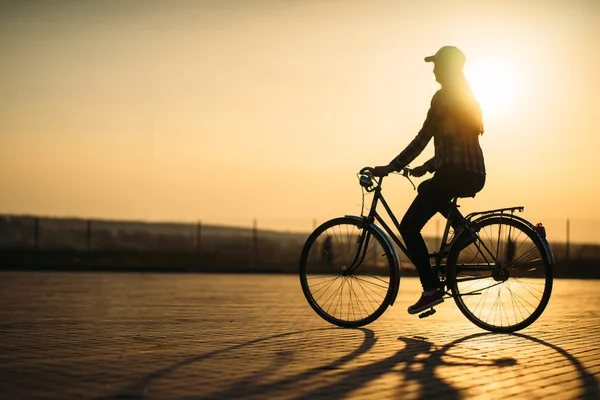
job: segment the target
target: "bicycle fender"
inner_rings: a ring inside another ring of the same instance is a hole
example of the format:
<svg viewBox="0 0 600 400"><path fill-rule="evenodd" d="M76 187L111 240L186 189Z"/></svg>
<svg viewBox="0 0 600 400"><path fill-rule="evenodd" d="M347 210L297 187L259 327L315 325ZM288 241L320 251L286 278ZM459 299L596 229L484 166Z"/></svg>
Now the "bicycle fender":
<svg viewBox="0 0 600 400"><path fill-rule="evenodd" d="M394 264L396 271L396 277L393 283L392 289L392 293L389 304L391 307L394 303L397 296L399 290L400 278L400 273L401 269L400 264L400 259L397 250L392 241L384 230L380 227L374 223L368 224L382 237L388 246L391 250ZM360 223L364 223L364 218L359 216L349 215L345 215L346 219L347 218L353 219Z"/></svg>
<svg viewBox="0 0 600 400"><path fill-rule="evenodd" d="M555 265L555 259L550 245L546 238L538 234L533 224L527 220L519 216L515 215L493 214L487 214L476 219L472 221L473 225L489 218L501 217L518 221L522 223L528 227L536 233L542 244L545 252L545 255L548 261L549 265Z"/></svg>

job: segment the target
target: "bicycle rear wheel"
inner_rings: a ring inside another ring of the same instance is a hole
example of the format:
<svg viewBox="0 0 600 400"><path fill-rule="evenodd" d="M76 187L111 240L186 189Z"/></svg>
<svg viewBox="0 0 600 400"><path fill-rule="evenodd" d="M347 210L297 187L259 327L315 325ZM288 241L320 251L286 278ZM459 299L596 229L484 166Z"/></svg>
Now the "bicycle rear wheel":
<svg viewBox="0 0 600 400"><path fill-rule="evenodd" d="M552 269L540 238L534 230L518 220L499 216L487 218L475 223L473 228L478 234L478 239L464 248L469 236L466 231L452 247L448 260L448 281L457 306L466 317L476 325L486 330L494 332L512 332L525 328L539 318L548 303L551 294L553 281Z"/></svg>
<svg viewBox="0 0 600 400"><path fill-rule="evenodd" d="M363 227L363 222L356 219L344 217L327 221L316 229L308 238L301 253L299 272L303 292L311 307L324 319L333 324L344 327L356 327L365 325L374 321L385 311L389 304L396 275L396 268L392 251L382 236L370 226Z"/></svg>

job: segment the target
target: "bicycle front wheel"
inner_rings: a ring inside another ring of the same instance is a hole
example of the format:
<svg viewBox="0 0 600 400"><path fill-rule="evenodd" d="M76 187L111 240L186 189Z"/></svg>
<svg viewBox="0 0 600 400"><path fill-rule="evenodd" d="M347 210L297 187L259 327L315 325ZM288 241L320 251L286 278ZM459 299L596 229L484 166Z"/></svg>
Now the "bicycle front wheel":
<svg viewBox="0 0 600 400"><path fill-rule="evenodd" d="M358 327L373 322L386 310L390 302L396 277L396 267L392 250L381 235L370 225L363 227L363 222L357 219L345 217L327 221L316 229L308 238L301 253L299 272L302 289L307 300L313 309L324 319L333 324L344 327Z"/></svg>
<svg viewBox="0 0 600 400"><path fill-rule="evenodd" d="M448 258L448 280L457 306L466 317L476 325L486 330L494 332L512 332L525 328L539 318L548 303L551 294L553 281L552 269L541 241L536 232L525 224L517 220L499 216L487 218L475 223L474 229L478 234L477 241L466 246L468 234L461 235L453 246Z"/></svg>

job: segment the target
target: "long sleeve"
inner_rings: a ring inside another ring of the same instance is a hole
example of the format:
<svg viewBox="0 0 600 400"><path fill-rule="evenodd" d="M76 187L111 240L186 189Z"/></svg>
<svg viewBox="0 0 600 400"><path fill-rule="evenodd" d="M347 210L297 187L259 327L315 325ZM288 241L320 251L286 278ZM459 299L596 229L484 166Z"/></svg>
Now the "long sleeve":
<svg viewBox="0 0 600 400"><path fill-rule="evenodd" d="M425 166L427 171L431 173L435 172L435 157L432 157L432 158L425 162L424 165Z"/></svg>
<svg viewBox="0 0 600 400"><path fill-rule="evenodd" d="M437 130L440 124L439 99L440 92L439 91L432 97L431 106L427 114L427 116L422 128L416 136L406 148L397 156L390 163L396 171L400 171L416 158L425 148Z"/></svg>

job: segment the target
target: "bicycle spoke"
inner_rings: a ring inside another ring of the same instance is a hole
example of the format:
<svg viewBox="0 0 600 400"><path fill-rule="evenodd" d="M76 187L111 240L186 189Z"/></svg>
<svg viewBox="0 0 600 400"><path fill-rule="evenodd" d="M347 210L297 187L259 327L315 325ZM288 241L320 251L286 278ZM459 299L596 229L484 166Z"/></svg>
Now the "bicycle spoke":
<svg viewBox="0 0 600 400"><path fill-rule="evenodd" d="M520 284L527 292L533 296L538 300L541 299L541 296L538 298L536 294L532 293L530 289L534 290L543 295L543 291L542 291L519 279L515 278L514 278L516 282Z"/></svg>
<svg viewBox="0 0 600 400"><path fill-rule="evenodd" d="M339 276L338 276L327 283L329 283L329 284L325 286L326 285L322 285L317 291L313 291L313 295L321 291L323 291L319 297L319 298L315 299L318 301L323 294L327 292L332 285L341 277Z"/></svg>
<svg viewBox="0 0 600 400"><path fill-rule="evenodd" d="M356 316L354 308L354 304L352 300L352 294L355 294L353 286L353 282L354 281L350 280L349 287L349 298L350 296L349 303L349 310L347 319L350 320L350 308L352 311L352 319L355 320L356 320ZM356 300L356 296L355 295L354 300Z"/></svg>
<svg viewBox="0 0 600 400"><path fill-rule="evenodd" d="M335 289L323 303L324 306L328 303L331 298L335 296L335 294L339 291L339 287L336 289ZM331 285L336 281L333 281L328 287L316 300L318 302L327 292L328 294L329 287L333 286Z"/></svg>
<svg viewBox="0 0 600 400"><path fill-rule="evenodd" d="M480 311L480 317L482 312L483 312L484 306L487 300L487 296L489 292L487 290L482 297L480 299L477 305L474 310L475 312L481 303L482 307Z"/></svg>
<svg viewBox="0 0 600 400"><path fill-rule="evenodd" d="M518 310L521 317L521 320L524 320L525 318L522 313L520 308L515 300L514 296L512 294L512 290L510 289L510 285L508 285L507 288L510 293L511 303L512 301L513 307L513 312L515 317L515 321L518 321L517 314L516 316L516 311Z"/></svg>
<svg viewBox="0 0 600 400"><path fill-rule="evenodd" d="M504 302L502 302L502 308L504 312L504 314L506 318L507 325L510 325L510 321L506 307L504 306Z"/></svg>
<svg viewBox="0 0 600 400"><path fill-rule="evenodd" d="M343 291L346 281L346 279L342 279L342 283L340 286L340 294L338 299L335 303L335 308L333 311L332 315L336 316L337 314L338 306L340 309L340 314L342 311L342 305L343 295Z"/></svg>
<svg viewBox="0 0 600 400"><path fill-rule="evenodd" d="M313 286L323 285L324 284L332 280L334 280L341 276L340 274L336 274L338 275L320 276L313 276L307 277L308 280L313 281L318 279L322 279L323 280L319 282L314 284Z"/></svg>
<svg viewBox="0 0 600 400"><path fill-rule="evenodd" d="M546 276L549 272L543 253L543 249L533 230L520 222L499 216L489 218L474 228L478 233L478 240L458 255L460 262L452 260L453 286L454 298L460 310L479 326L487 330L510 332L527 326L537 319L547 304L551 288L551 280Z"/></svg>
<svg viewBox="0 0 600 400"><path fill-rule="evenodd" d="M370 305L373 310L374 313L375 309L372 304L374 299L373 298L367 291L363 285L360 285L360 289L361 288L366 299L370 301L366 302ZM376 300L375 303L377 303Z"/></svg>
<svg viewBox="0 0 600 400"><path fill-rule="evenodd" d="M506 267L510 267L513 265L517 264L519 260L520 261L523 260L537 252L538 252L538 249L535 247L531 247L531 248L527 250L527 252L523 254L518 258L509 263L506 264Z"/></svg>
<svg viewBox="0 0 600 400"><path fill-rule="evenodd" d="M507 288L510 293L511 297L511 301L513 302L513 310L516 310L518 310L521 317L521 320L523 320L527 317L523 316L523 314L521 308L521 306L510 288L510 286L507 287ZM515 312L515 320L517 319L516 312L516 311Z"/></svg>
<svg viewBox="0 0 600 400"><path fill-rule="evenodd" d="M384 284L383 289L384 287L387 291L387 286L389 283L389 281L384 280L377 276L370 274L366 273L362 273L362 275L370 276L371 277L375 279Z"/></svg>
<svg viewBox="0 0 600 400"><path fill-rule="evenodd" d="M357 277L354 277L356 280L367 283L368 284L381 288L385 290L387 290L387 286L380 285Z"/></svg>
<svg viewBox="0 0 600 400"><path fill-rule="evenodd" d="M468 277L462 278L456 278L455 280L457 283L461 283L465 282L481 280L490 278L490 274L485 276Z"/></svg>
<svg viewBox="0 0 600 400"><path fill-rule="evenodd" d="M537 307L526 300L521 296L515 293L516 298L525 303L534 309Z"/></svg>
<svg viewBox="0 0 600 400"><path fill-rule="evenodd" d="M361 222L348 218L341 218L321 225L308 241L303 250L303 260L301 264L301 280L305 296L315 311L328 321L341 326L360 326L375 319L387 308L395 269L391 248L377 233L358 225Z"/></svg>
<svg viewBox="0 0 600 400"><path fill-rule="evenodd" d="M372 288L368 286L364 285L360 285L365 295L369 301L369 302L377 304L381 303L382 300L383 302L384 297ZM376 299L377 296L380 300Z"/></svg>
<svg viewBox="0 0 600 400"><path fill-rule="evenodd" d="M477 280L476 280L472 279L474 280L470 280L470 284L469 284L465 286L461 286L461 291L465 291L469 290L469 288L473 287L477 282ZM457 280L460 278L454 278ZM463 281L461 282L465 282L467 281ZM469 277L464 277L467 278ZM483 277L482 279L484 279ZM478 280L480 280L479 278Z"/></svg>

